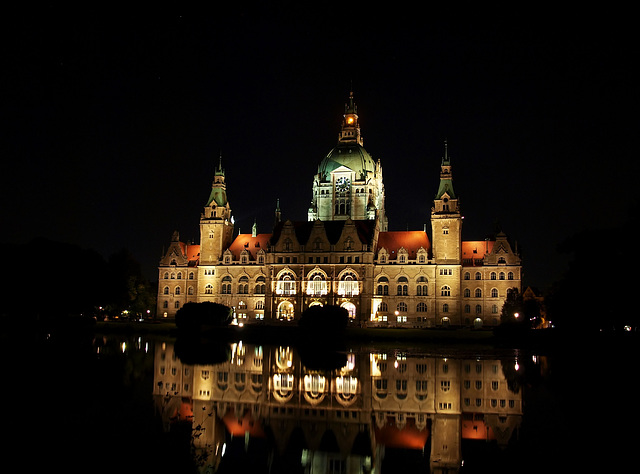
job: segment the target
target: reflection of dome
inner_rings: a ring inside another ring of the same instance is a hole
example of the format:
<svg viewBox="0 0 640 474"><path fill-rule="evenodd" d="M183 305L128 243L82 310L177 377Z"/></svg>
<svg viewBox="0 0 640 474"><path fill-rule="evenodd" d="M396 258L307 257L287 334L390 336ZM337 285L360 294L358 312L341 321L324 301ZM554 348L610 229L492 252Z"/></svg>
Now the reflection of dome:
<svg viewBox="0 0 640 474"><path fill-rule="evenodd" d="M321 162L318 168L318 172L321 181L330 181L330 173L341 166L345 166L355 172L355 180L363 179L369 173L374 173L375 169L375 164L372 158L363 146L352 142L350 143L340 143L329 152Z"/></svg>

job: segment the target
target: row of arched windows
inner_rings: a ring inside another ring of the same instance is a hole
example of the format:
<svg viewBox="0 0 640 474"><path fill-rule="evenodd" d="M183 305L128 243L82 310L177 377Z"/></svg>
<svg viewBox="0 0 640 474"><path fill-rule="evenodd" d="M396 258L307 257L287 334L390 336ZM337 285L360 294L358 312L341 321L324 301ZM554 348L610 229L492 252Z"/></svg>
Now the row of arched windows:
<svg viewBox="0 0 640 474"><path fill-rule="evenodd" d="M513 272L509 271L511 272L504 273L506 272L491 272L489 276L491 280L514 280L515 276ZM474 277L475 280L482 280L482 273L478 271L479 272L475 272ZM464 280L471 280L471 272L465 272L463 276Z"/></svg>
<svg viewBox="0 0 640 474"><path fill-rule="evenodd" d="M492 288L490 291L490 297L495 298L499 297L499 293L497 288ZM482 296L482 289L478 288L476 288L473 293L474 298L481 298ZM463 296L467 298L472 296L471 291L471 289L467 288L463 290Z"/></svg>
<svg viewBox="0 0 640 474"><path fill-rule="evenodd" d="M250 294L250 287L249 278L246 276L241 276L238 281L237 288L237 294ZM258 276L253 285L253 294L265 294L266 290L266 280L264 276ZM232 294L232 280L231 276L227 275L222 278L221 287L221 294ZM213 285L208 283L205 287L205 294L213 294Z"/></svg>
<svg viewBox="0 0 640 474"><path fill-rule="evenodd" d="M380 302L376 309L377 312L384 313L389 312L389 306L387 302ZM408 310L408 305L404 302L399 302L396 306L395 311L402 313L406 313ZM426 303L421 302L416 305L416 313L424 313L428 311L428 307Z"/></svg>
<svg viewBox="0 0 640 474"><path fill-rule="evenodd" d="M407 296L409 293L409 282L407 277L402 276L397 279L396 286L396 295L401 296ZM384 296L390 294L389 289L390 283L387 277L383 276L378 279L376 289L376 295ZM428 296L428 281L425 276L421 276L416 279L416 296Z"/></svg>
<svg viewBox="0 0 640 474"><path fill-rule="evenodd" d="M184 277L182 272L174 272L168 273L170 272L166 272L162 275L165 280L170 279L175 279L180 280ZM195 277L194 272L189 272L187 276L188 280L193 280Z"/></svg>
<svg viewBox="0 0 640 474"><path fill-rule="evenodd" d="M176 295L181 295L182 293L182 289L179 285L174 288L173 294ZM163 296L164 295L171 295L169 286L165 286L162 291ZM189 286L187 289L187 294L190 295L194 295L195 290L193 286Z"/></svg>

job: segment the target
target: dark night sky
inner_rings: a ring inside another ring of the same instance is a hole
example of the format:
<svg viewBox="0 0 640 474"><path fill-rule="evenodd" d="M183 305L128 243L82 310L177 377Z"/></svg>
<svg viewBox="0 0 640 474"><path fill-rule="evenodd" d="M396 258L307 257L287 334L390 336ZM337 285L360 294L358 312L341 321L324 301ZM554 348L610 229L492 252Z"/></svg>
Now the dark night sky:
<svg viewBox="0 0 640 474"><path fill-rule="evenodd" d="M336 143L344 104L353 86L367 152L382 162L390 230L423 229L437 188L444 140L448 140L455 188L463 203L464 240L481 240L499 224L520 249L525 264L525 284L546 288L565 268L556 246L567 238L587 229L595 258L612 243L600 229L621 224L635 206L636 151L638 82L631 72L637 62L635 30L627 26L629 12L509 13L461 16L443 12L338 11L324 5L315 9L275 2L280 6L243 7L200 13L138 15L97 11L79 14L48 7L39 12L6 14L3 20L2 129L2 241L21 244L39 236L99 250L105 257L125 246L140 261L150 278L156 278L155 267L175 228L183 238L198 241L198 220L221 152L226 173L229 199L236 218L236 231L249 232L255 218L260 232L269 232L278 197L285 218L305 221L316 165Z"/></svg>

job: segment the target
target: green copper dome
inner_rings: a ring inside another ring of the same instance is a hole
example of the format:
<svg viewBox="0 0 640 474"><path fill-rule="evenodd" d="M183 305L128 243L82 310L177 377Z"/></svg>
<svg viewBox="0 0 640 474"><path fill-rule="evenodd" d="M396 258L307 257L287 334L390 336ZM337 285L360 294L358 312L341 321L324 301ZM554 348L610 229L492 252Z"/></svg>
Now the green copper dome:
<svg viewBox="0 0 640 474"><path fill-rule="evenodd" d="M375 169L375 164L372 158L366 150L360 145L356 143L340 143L330 151L320 163L318 168L318 172L321 181L328 181L330 178L330 173L340 167L344 166L355 172L357 180L363 179L369 173L374 173Z"/></svg>

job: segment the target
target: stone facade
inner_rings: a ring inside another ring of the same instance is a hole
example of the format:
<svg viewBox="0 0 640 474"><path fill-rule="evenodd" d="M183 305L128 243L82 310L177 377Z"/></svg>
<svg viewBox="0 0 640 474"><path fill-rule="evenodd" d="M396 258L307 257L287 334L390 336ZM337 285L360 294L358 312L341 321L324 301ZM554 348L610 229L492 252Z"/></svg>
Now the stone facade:
<svg viewBox="0 0 640 474"><path fill-rule="evenodd" d="M158 316L170 318L187 302L214 301L233 307L237 323L296 321L305 309L313 305L338 305L347 309L354 324L413 327L460 326L492 326L499 323L500 313L510 287L521 291L521 261L504 234L499 232L492 240L462 241L462 217L458 198L453 189L452 167L446 146L440 167L440 178L431 213L431 239L426 231L388 231L381 163L373 161L364 148L355 105L351 96L346 107L337 145L322 160L313 181L312 200L306 221L283 220L276 205L276 222L271 233L258 233L255 226L251 234L233 234L233 223L222 162L215 172L211 193L200 218L200 244L181 243L177 231L159 265Z"/></svg>

